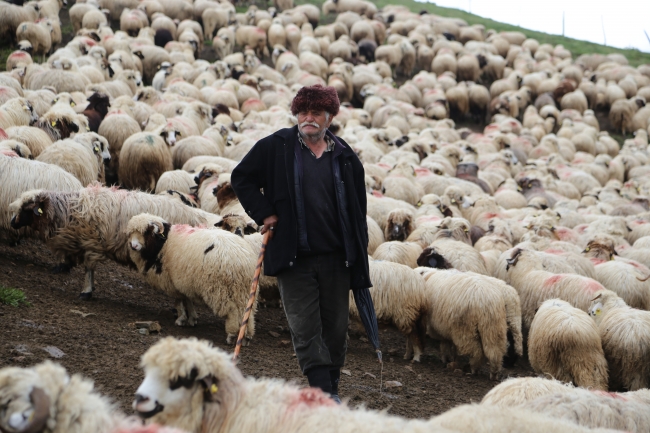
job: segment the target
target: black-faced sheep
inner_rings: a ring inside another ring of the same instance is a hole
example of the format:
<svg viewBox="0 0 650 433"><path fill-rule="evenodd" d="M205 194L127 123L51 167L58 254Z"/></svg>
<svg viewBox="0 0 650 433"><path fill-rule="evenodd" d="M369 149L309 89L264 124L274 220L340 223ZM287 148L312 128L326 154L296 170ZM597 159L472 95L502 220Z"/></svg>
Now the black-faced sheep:
<svg viewBox="0 0 650 433"><path fill-rule="evenodd" d="M171 225L162 218L148 214L142 214L134 217L129 221L126 232L130 249L130 257L146 280L150 284L176 299L179 316L175 324L182 326L187 322L191 326L195 325L197 316L192 301L203 301L217 316L226 317L227 344L231 344L238 333L242 315L246 307L249 291L249 281L255 269L256 261L256 253L242 237L223 230L196 228L186 225ZM251 340L254 334L254 307L247 326L246 339ZM183 306L187 306L187 315Z"/></svg>

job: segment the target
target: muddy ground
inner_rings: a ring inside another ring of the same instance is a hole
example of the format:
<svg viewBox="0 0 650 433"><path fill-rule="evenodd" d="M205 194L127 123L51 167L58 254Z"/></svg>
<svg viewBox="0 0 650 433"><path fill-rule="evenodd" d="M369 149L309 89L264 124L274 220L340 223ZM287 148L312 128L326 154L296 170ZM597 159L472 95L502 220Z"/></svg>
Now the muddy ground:
<svg viewBox="0 0 650 433"><path fill-rule="evenodd" d="M80 373L94 380L102 392L116 400L124 411L130 412L133 395L143 377L138 365L140 356L162 336L193 337L205 339L226 350L233 350L225 343L224 320L214 317L204 306L199 309L199 324L194 328L182 328L174 326L173 300L144 283L134 271L111 262L101 265L96 273L96 288L92 301L83 301L78 298L83 282L83 269L75 268L68 274L50 274L55 262L45 246L34 241L25 241L15 248L0 243L0 285L23 289L31 306L15 308L0 304L0 367L12 365L29 366L47 359L57 360L72 373ZM386 327L379 330L385 360L383 374L369 343L359 334L351 334L346 368L350 375L342 374L341 396L349 399L352 406L362 404L375 409L387 409L392 413L412 418L425 417L440 413L460 404L479 401L496 383L489 380L486 366L476 377L459 370L450 370L441 364L436 342L429 340L421 364L402 360L405 339L394 329ZM282 308L261 306L256 317L257 325L255 338L250 346L243 348L239 366L245 374L257 377L278 377L305 385L292 349L286 321ZM163 328L159 334L141 335L131 324L136 321L158 321ZM520 360L514 369L504 370L504 376L525 376L534 374L528 364ZM401 382L401 387L380 390L380 380Z"/></svg>

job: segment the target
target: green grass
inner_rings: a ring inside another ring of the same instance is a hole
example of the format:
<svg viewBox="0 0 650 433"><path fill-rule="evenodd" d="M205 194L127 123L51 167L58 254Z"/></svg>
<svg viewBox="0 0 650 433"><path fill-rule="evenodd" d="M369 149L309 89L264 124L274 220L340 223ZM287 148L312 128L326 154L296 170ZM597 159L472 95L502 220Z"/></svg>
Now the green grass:
<svg viewBox="0 0 650 433"><path fill-rule="evenodd" d="M26 306L30 306L30 303L26 299L25 293L22 290L0 286L0 304L8 305L13 307Z"/></svg>

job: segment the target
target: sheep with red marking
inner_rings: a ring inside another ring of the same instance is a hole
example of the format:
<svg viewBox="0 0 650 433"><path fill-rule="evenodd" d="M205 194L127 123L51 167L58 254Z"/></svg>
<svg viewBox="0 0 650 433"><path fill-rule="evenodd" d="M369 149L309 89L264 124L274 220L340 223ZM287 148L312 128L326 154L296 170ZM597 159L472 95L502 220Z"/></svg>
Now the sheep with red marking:
<svg viewBox="0 0 650 433"><path fill-rule="evenodd" d="M98 183L88 187L68 192L45 191L39 190L26 192L8 207L12 214L11 225L14 229L29 227L37 232L54 254L65 261L58 268L62 270L70 269L73 265L84 264L86 271L86 277L81 299L89 299L94 289L94 272L99 262L109 258L121 264L130 264L128 240L124 230L130 218L143 212L151 212L163 216L166 220L184 224L214 226L221 218L198 209L194 209L166 196L101 187Z"/></svg>
<svg viewBox="0 0 650 433"><path fill-rule="evenodd" d="M598 282L593 279L574 274L557 274L544 270L542 262L535 259L535 255L519 247L505 252L502 256L506 255L506 281L514 287L520 295L522 311L523 327L525 331L529 330L536 311L545 300L556 298L569 302L573 307L586 311L594 297L603 292L611 293Z"/></svg>
<svg viewBox="0 0 650 433"><path fill-rule="evenodd" d="M608 374L607 365L601 344L600 334L597 327L586 312L573 307L567 302L557 299L550 299L543 302L537 311L531 324L528 339L528 354L531 365L537 373L544 374L564 382L571 382L580 387L604 390L608 390Z"/></svg>
<svg viewBox="0 0 650 433"><path fill-rule="evenodd" d="M347 432L368 429L382 433L435 431L441 433L485 433L494 431L495 426L503 427L500 431L536 433L555 431L566 433L581 433L596 432L566 421L552 419L532 412L519 409L466 405L429 420L411 420L363 408L351 409L345 404L337 405L320 390L312 388L299 389L296 385L275 379L244 377L228 354L206 342L194 338L179 340L168 337L156 343L143 355L141 363L146 377L137 389L133 406L138 414L152 422L194 433L202 431L228 433L254 428L261 433L277 432L296 433L305 431L305 425L323 425L323 420L327 420L327 432Z"/></svg>
<svg viewBox="0 0 650 433"><path fill-rule="evenodd" d="M603 348L609 367L610 378L609 383L611 389L617 390L622 388L632 391L650 387L650 312L632 308L627 305L624 300L611 291L604 291L599 293L594 297L588 310L598 327L600 334Z"/></svg>
<svg viewBox="0 0 650 433"><path fill-rule="evenodd" d="M583 253L595 264L595 279L622 298L630 307L646 310L650 310L650 282L647 278L650 274L650 269L640 263L633 260L615 257L616 252L613 238L606 236L600 236L588 243Z"/></svg>
<svg viewBox="0 0 650 433"><path fill-rule="evenodd" d="M226 231L202 227L198 228L183 224L171 225L165 219L149 214L141 214L131 218L126 229L130 258L147 283L176 299L179 316L175 324L182 326L186 321L191 326L195 325L197 317L193 302L202 300L218 317L226 317L225 325L228 344L234 343L248 299L250 279L255 270L257 253L243 237ZM247 326L246 338L248 342L254 336L254 307Z"/></svg>

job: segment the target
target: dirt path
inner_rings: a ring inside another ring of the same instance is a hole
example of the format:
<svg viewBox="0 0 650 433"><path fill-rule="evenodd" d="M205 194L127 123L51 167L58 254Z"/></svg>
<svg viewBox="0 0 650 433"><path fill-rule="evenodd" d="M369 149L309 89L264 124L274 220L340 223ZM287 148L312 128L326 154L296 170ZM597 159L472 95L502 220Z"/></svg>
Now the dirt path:
<svg viewBox="0 0 650 433"><path fill-rule="evenodd" d="M70 274L53 275L48 272L55 263L49 252L43 245L30 241L16 248L0 244L0 285L23 289L32 307L16 308L0 305L0 367L11 365L28 366L51 358L62 364L72 373L81 373L95 380L101 390L119 402L123 410L131 413L132 397L142 378L138 358L162 336L196 337L213 341L215 345L228 350L223 320L214 318L204 307L199 309L199 325L195 328L181 328L174 326L173 302L168 297L144 284L137 273L108 261L96 272L96 290L92 301L82 301L77 298L83 282L83 270L75 267ZM439 360L435 342L428 340L422 364L413 364L403 360L404 339L395 329L383 328L380 332L385 359L383 381L400 381L404 386L379 392L380 369L370 345L362 341L359 335L351 335L346 369L350 374L342 377L341 393L354 406L361 403L375 409L389 408L389 412L408 417L428 417L460 404L479 401L494 384L488 378L485 366L477 377L444 368ZM251 346L243 348L240 366L245 374L257 377L279 377L306 385L293 354L286 322L282 309L271 307L258 310L256 335ZM158 320L162 327L161 334L141 335L130 324L137 320ZM510 370L504 370L505 375L516 376L532 375L530 367L526 365ZM65 354L57 359L43 349L51 345Z"/></svg>

